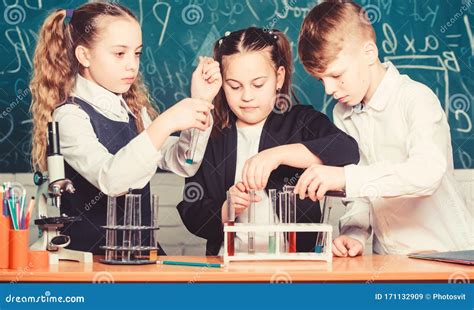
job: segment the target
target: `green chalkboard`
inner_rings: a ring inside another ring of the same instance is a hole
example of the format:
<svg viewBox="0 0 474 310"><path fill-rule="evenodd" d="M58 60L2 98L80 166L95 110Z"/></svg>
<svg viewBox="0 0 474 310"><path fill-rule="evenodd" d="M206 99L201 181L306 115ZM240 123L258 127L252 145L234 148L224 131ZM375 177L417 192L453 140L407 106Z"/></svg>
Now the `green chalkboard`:
<svg viewBox="0 0 474 310"><path fill-rule="evenodd" d="M144 51L142 56L141 69L154 100L162 110L189 94L190 78L197 55L211 55L212 43L226 32L250 26L277 28L287 33L292 42L295 62L294 85L300 100L305 104L310 104L331 115L334 101L325 95L322 86L307 74L297 59L296 42L300 26L305 15L318 1L296 0L171 0L167 1L149 0L121 0L121 4L129 7L139 19L143 30ZM473 94L474 43L472 29L474 6L472 0L388 0L357 1L364 6L375 28L382 59L390 60L403 72L431 87L438 95L450 122L455 168L473 168L474 144L472 140L473 109L471 105ZM75 8L86 1L3 0L0 7L0 172L26 172L31 170L29 162L31 122L31 117L28 112L31 99L28 87L32 66L32 56L37 39L38 29L48 13L58 8Z"/></svg>

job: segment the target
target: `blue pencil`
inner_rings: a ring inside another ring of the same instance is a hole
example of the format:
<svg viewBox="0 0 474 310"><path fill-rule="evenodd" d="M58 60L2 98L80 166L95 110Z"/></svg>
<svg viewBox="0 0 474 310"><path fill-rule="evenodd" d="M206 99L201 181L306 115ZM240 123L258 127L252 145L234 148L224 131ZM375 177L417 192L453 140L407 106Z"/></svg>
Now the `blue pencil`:
<svg viewBox="0 0 474 310"><path fill-rule="evenodd" d="M171 265L183 266L200 267L220 268L222 267L221 264L213 263L208 263L194 262L190 262L170 261L159 261L157 262L158 264Z"/></svg>

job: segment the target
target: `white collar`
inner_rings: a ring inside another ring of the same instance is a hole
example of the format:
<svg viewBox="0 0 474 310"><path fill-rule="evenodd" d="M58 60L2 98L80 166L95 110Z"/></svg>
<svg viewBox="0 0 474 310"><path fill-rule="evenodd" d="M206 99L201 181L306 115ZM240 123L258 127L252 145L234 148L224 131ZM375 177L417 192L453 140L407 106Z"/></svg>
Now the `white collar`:
<svg viewBox="0 0 474 310"><path fill-rule="evenodd" d="M95 108L96 110L105 115L111 114L122 119L128 119L127 113L135 117L123 98L121 94L117 95L95 83L83 77L77 73L75 85L72 92L73 95L85 101Z"/></svg>
<svg viewBox="0 0 474 310"><path fill-rule="evenodd" d="M352 115L352 113L360 113L368 108L380 111L384 110L388 102L392 92L395 88L398 82L400 74L396 67L389 61L382 64L387 70L385 74L369 102L362 107L361 104L355 106L347 109L346 110L343 116L344 119Z"/></svg>

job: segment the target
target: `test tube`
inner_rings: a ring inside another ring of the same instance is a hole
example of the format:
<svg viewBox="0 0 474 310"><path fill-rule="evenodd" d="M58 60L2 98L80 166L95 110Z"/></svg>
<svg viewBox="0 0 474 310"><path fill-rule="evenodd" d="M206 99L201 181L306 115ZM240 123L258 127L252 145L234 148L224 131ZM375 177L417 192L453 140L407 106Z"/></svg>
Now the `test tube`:
<svg viewBox="0 0 474 310"><path fill-rule="evenodd" d="M250 197L250 205L248 209L248 223L251 224L255 224L255 198L256 194L254 189L249 191ZM249 231L248 234L248 253L251 254L255 253L255 232L253 231Z"/></svg>
<svg viewBox="0 0 474 310"><path fill-rule="evenodd" d="M185 153L185 163L188 164L193 164L194 162L194 157L198 143L200 132L198 129L194 128L192 129L191 130L191 139L190 144L188 148Z"/></svg>
<svg viewBox="0 0 474 310"><path fill-rule="evenodd" d="M124 220L124 226L130 228L134 226L141 226L141 195L133 194L126 194L125 197ZM141 231L137 231L129 229L123 231L123 239L122 246L125 248L122 252L122 261L130 261L131 257L131 250L126 250L141 243Z"/></svg>
<svg viewBox="0 0 474 310"><path fill-rule="evenodd" d="M276 224L278 223L278 220L276 210L276 189L269 189L268 193L269 199L269 225ZM276 232L274 231L269 231L268 252L272 254L276 253Z"/></svg>
<svg viewBox="0 0 474 310"><path fill-rule="evenodd" d="M230 226L234 226L235 220L235 209L233 205L231 195L229 191L227 191L227 198L226 202L227 214L227 218L225 224L225 225ZM227 235L227 252L229 256L231 256L235 255L235 232L228 232Z"/></svg>
<svg viewBox="0 0 474 310"><path fill-rule="evenodd" d="M116 227L116 197L112 197L108 196L107 205L107 219L106 226L109 228ZM116 239L117 232L115 229L106 229L106 246L111 247L116 246L117 238ZM105 258L107 261L116 259L116 251L111 250L106 248L105 254Z"/></svg>
<svg viewBox="0 0 474 310"><path fill-rule="evenodd" d="M151 200L151 206L150 215L151 219L150 226L153 227L158 227L158 220L159 200L159 195L153 194L152 193ZM157 244L156 240L156 230L152 229L151 231L150 229L150 246L155 248Z"/></svg>
<svg viewBox="0 0 474 310"><path fill-rule="evenodd" d="M157 261L157 250L152 248L157 246L156 238L157 230L153 229L153 228L159 227L158 226L158 220L159 200L159 196L155 194L152 194L151 197L150 221L150 225L152 228L150 231L150 246L151 248L149 254L149 259L153 261Z"/></svg>
<svg viewBox="0 0 474 310"><path fill-rule="evenodd" d="M295 186L285 185L284 184L283 190L286 194L288 212L287 215L287 223L293 224L296 223L296 194L294 194L294 192ZM293 253L297 252L296 251L296 232L288 232L288 241L289 245L288 252Z"/></svg>
<svg viewBox="0 0 474 310"><path fill-rule="evenodd" d="M125 198L124 213L123 226L128 227L132 226L133 211L133 207L134 207L130 200L129 195L126 195ZM131 244L131 231L126 229L123 231L123 235L122 246L123 247L122 254L122 261L125 261L130 260L130 251L128 251L124 250L129 248Z"/></svg>
<svg viewBox="0 0 474 310"><path fill-rule="evenodd" d="M287 192L279 192L279 209L280 223L284 224L288 223L288 207ZM288 233L284 231L283 236L283 247L281 252L285 253L288 252L288 238L287 240Z"/></svg>
<svg viewBox="0 0 474 310"><path fill-rule="evenodd" d="M325 224L329 223L330 215L330 214L332 207L331 205L327 206L327 196L324 197L321 218L321 223ZM316 253L322 253L324 249L325 244L326 234L325 232L319 232L317 236L315 250Z"/></svg>
<svg viewBox="0 0 474 310"><path fill-rule="evenodd" d="M132 196L134 207L133 226L142 228L141 227L142 223L141 222L141 195L137 194ZM142 247L142 230L136 230L132 231L133 240L132 247L138 248L137 247ZM141 251L138 251L138 257L142 256L141 255Z"/></svg>
<svg viewBox="0 0 474 310"><path fill-rule="evenodd" d="M287 196L288 202L288 223L293 224L297 223L296 222L296 196L293 192L293 190L286 192ZM296 253L296 233L295 231L291 231L288 236L289 242L289 247L288 251L291 253Z"/></svg>

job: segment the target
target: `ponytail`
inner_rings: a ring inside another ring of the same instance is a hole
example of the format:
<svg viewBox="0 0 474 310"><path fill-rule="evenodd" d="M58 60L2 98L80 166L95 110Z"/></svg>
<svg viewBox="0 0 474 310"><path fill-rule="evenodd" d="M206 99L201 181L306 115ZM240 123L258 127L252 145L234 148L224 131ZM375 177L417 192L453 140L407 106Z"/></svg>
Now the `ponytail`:
<svg viewBox="0 0 474 310"><path fill-rule="evenodd" d="M52 114L56 106L66 100L74 85L75 77L79 66L74 54L69 26L64 23L66 12L65 10L58 10L47 17L40 31L38 42L35 50L33 63L34 69L32 78L30 84L30 88L32 96L32 103L30 108L33 118L32 159L32 163L33 169L42 171L46 170L46 133L47 123L52 120Z"/></svg>

